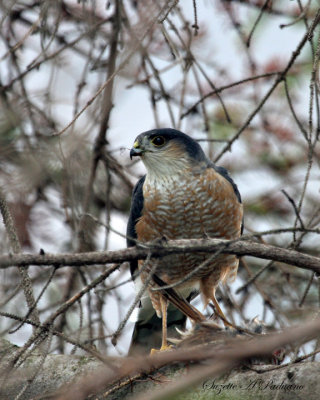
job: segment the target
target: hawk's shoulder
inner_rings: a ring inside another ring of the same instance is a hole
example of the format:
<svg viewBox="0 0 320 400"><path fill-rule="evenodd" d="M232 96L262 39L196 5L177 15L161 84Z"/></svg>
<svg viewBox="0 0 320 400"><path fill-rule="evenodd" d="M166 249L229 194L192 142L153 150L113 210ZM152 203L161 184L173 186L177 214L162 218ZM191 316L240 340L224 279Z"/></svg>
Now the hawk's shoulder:
<svg viewBox="0 0 320 400"><path fill-rule="evenodd" d="M240 204L242 202L240 193L237 186L233 180L230 176L226 168L223 168L225 167L215 165L214 163L210 161L208 165L209 168L212 168L223 177L228 181L229 181L232 186L233 189Z"/></svg>

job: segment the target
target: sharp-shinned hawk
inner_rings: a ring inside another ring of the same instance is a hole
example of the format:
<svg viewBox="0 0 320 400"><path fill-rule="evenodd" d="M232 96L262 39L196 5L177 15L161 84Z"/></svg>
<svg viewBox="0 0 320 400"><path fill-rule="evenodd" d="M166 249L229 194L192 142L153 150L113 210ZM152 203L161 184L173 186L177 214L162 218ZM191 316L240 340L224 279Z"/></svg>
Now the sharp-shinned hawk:
<svg viewBox="0 0 320 400"><path fill-rule="evenodd" d="M243 212L240 195L237 187L224 168L215 165L206 157L200 145L188 135L173 129L156 129L140 134L136 139L129 156L139 156L147 169L147 174L140 179L134 188L127 230L127 246L135 246L135 241L148 242L165 237L166 239L211 238L236 239L241 235ZM212 300L218 315L225 320L224 316L215 297L215 292L219 283L236 277L238 261L235 255L221 254L211 260L212 254L204 253L187 253L167 256L162 258L149 260L145 266L145 261L134 261L130 263L131 274L141 270L140 276L143 283L146 280L151 269L155 265L155 274L167 284L177 283L203 263L205 264L188 280L174 288L184 297L188 298L194 290L200 291L205 306ZM139 328L144 331L144 337L153 332L157 323L154 310L158 317L162 317L162 349L166 347L167 326L176 325L185 321L183 315L172 308L167 311L167 302L160 291L151 291L156 286L153 282L148 288L148 294L143 299L133 340L139 341ZM153 308L147 305L151 298Z"/></svg>

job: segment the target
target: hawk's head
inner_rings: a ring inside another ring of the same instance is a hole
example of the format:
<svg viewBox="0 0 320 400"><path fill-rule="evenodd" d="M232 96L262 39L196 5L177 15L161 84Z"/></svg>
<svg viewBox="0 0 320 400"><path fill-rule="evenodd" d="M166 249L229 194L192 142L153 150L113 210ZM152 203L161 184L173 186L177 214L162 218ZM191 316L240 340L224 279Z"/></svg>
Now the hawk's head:
<svg viewBox="0 0 320 400"><path fill-rule="evenodd" d="M207 159L201 147L197 142L187 135L174 129L164 128L166 129L156 129L141 133L136 139L130 152L130 159L134 156L140 156L147 169L148 172L158 175L171 175L183 172L187 168L193 168L207 163Z"/></svg>

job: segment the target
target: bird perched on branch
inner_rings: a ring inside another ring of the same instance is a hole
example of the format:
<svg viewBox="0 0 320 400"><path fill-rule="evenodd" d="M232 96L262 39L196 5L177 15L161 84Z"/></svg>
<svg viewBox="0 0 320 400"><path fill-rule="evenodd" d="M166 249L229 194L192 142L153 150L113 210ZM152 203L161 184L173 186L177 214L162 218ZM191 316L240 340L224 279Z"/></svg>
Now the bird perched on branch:
<svg viewBox="0 0 320 400"><path fill-rule="evenodd" d="M135 245L135 241L148 242L163 238L169 239L209 238L236 239L241 235L243 212L239 191L225 169L214 164L206 157L200 145L188 135L173 129L155 129L140 134L136 139L130 152L130 158L139 156L147 169L147 174L140 179L133 190L131 209L127 229L127 243L129 247ZM139 278L135 280L141 279L142 283L149 279L150 270L166 284L176 284L175 289L183 298L190 298L195 291L200 291L205 306L212 300L216 312L224 322L228 323L215 297L215 292L219 283L235 279L239 262L236 256L228 254L186 253L167 256L157 259L134 261L130 263L131 273L136 275L140 270ZM174 326L182 327L185 321L185 316L171 305L167 311L167 298L155 289L159 288L154 279L148 283L147 295L142 298L142 306L139 313L132 340L132 345L138 344L150 346L154 346L154 334L161 331L160 321L156 316L162 319L162 332L161 351L167 348L167 328Z"/></svg>

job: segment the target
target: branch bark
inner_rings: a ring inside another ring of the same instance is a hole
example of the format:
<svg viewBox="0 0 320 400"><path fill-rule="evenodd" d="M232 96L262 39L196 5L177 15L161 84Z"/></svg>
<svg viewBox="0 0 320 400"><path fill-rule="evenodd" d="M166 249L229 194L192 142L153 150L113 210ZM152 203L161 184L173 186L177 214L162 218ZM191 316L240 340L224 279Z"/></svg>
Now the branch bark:
<svg viewBox="0 0 320 400"><path fill-rule="evenodd" d="M119 263L140 259L145 259L150 255L155 258L182 253L206 252L210 253L219 252L241 256L251 256L263 259L272 260L286 263L301 268L314 271L320 275L320 258L296 251L275 246L258 243L250 240L239 240L233 241L217 239L181 239L177 240L164 241L160 243L148 243L140 244L134 247L114 251L110 251L79 253L70 254L66 253L56 254L12 254L0 256L0 269L16 266L25 267L29 265L36 265L38 266L53 265L58 267L71 266L77 267L85 265Z"/></svg>
<svg viewBox="0 0 320 400"><path fill-rule="evenodd" d="M187 390L188 399L214 399L219 389L232 396L226 398L249 399L258 398L272 399L279 390L282 399L291 399L294 394L296 399L318 399L313 393L317 394L320 384L317 378L320 368L320 364L315 362L292 364L276 367L259 367L260 373L238 369L237 365L251 357L269 354L276 349L296 342L305 343L319 334L320 324L318 320L306 322L302 326L288 328L280 333L267 335L248 341L237 339L231 339L223 345L209 345L166 352L147 357L110 358L107 365L88 357L52 355L48 355L43 367L34 381L29 384L28 392L24 393L23 400L51 394L51 398L62 400L82 400L93 394L99 394L97 398L120 399L132 398L132 391L141 400L151 399L156 400L172 398ZM32 373L41 354L35 354L32 360L18 368L10 381L0 388L0 398L13 398ZM7 356L16 351L16 347L4 342L0 343L0 354L6 354L0 361L0 367L5 367ZM228 371L232 373L226 379L220 377ZM159 388L159 368L163 383ZM228 386L220 386L230 382ZM59 388L58 392L52 393Z"/></svg>

